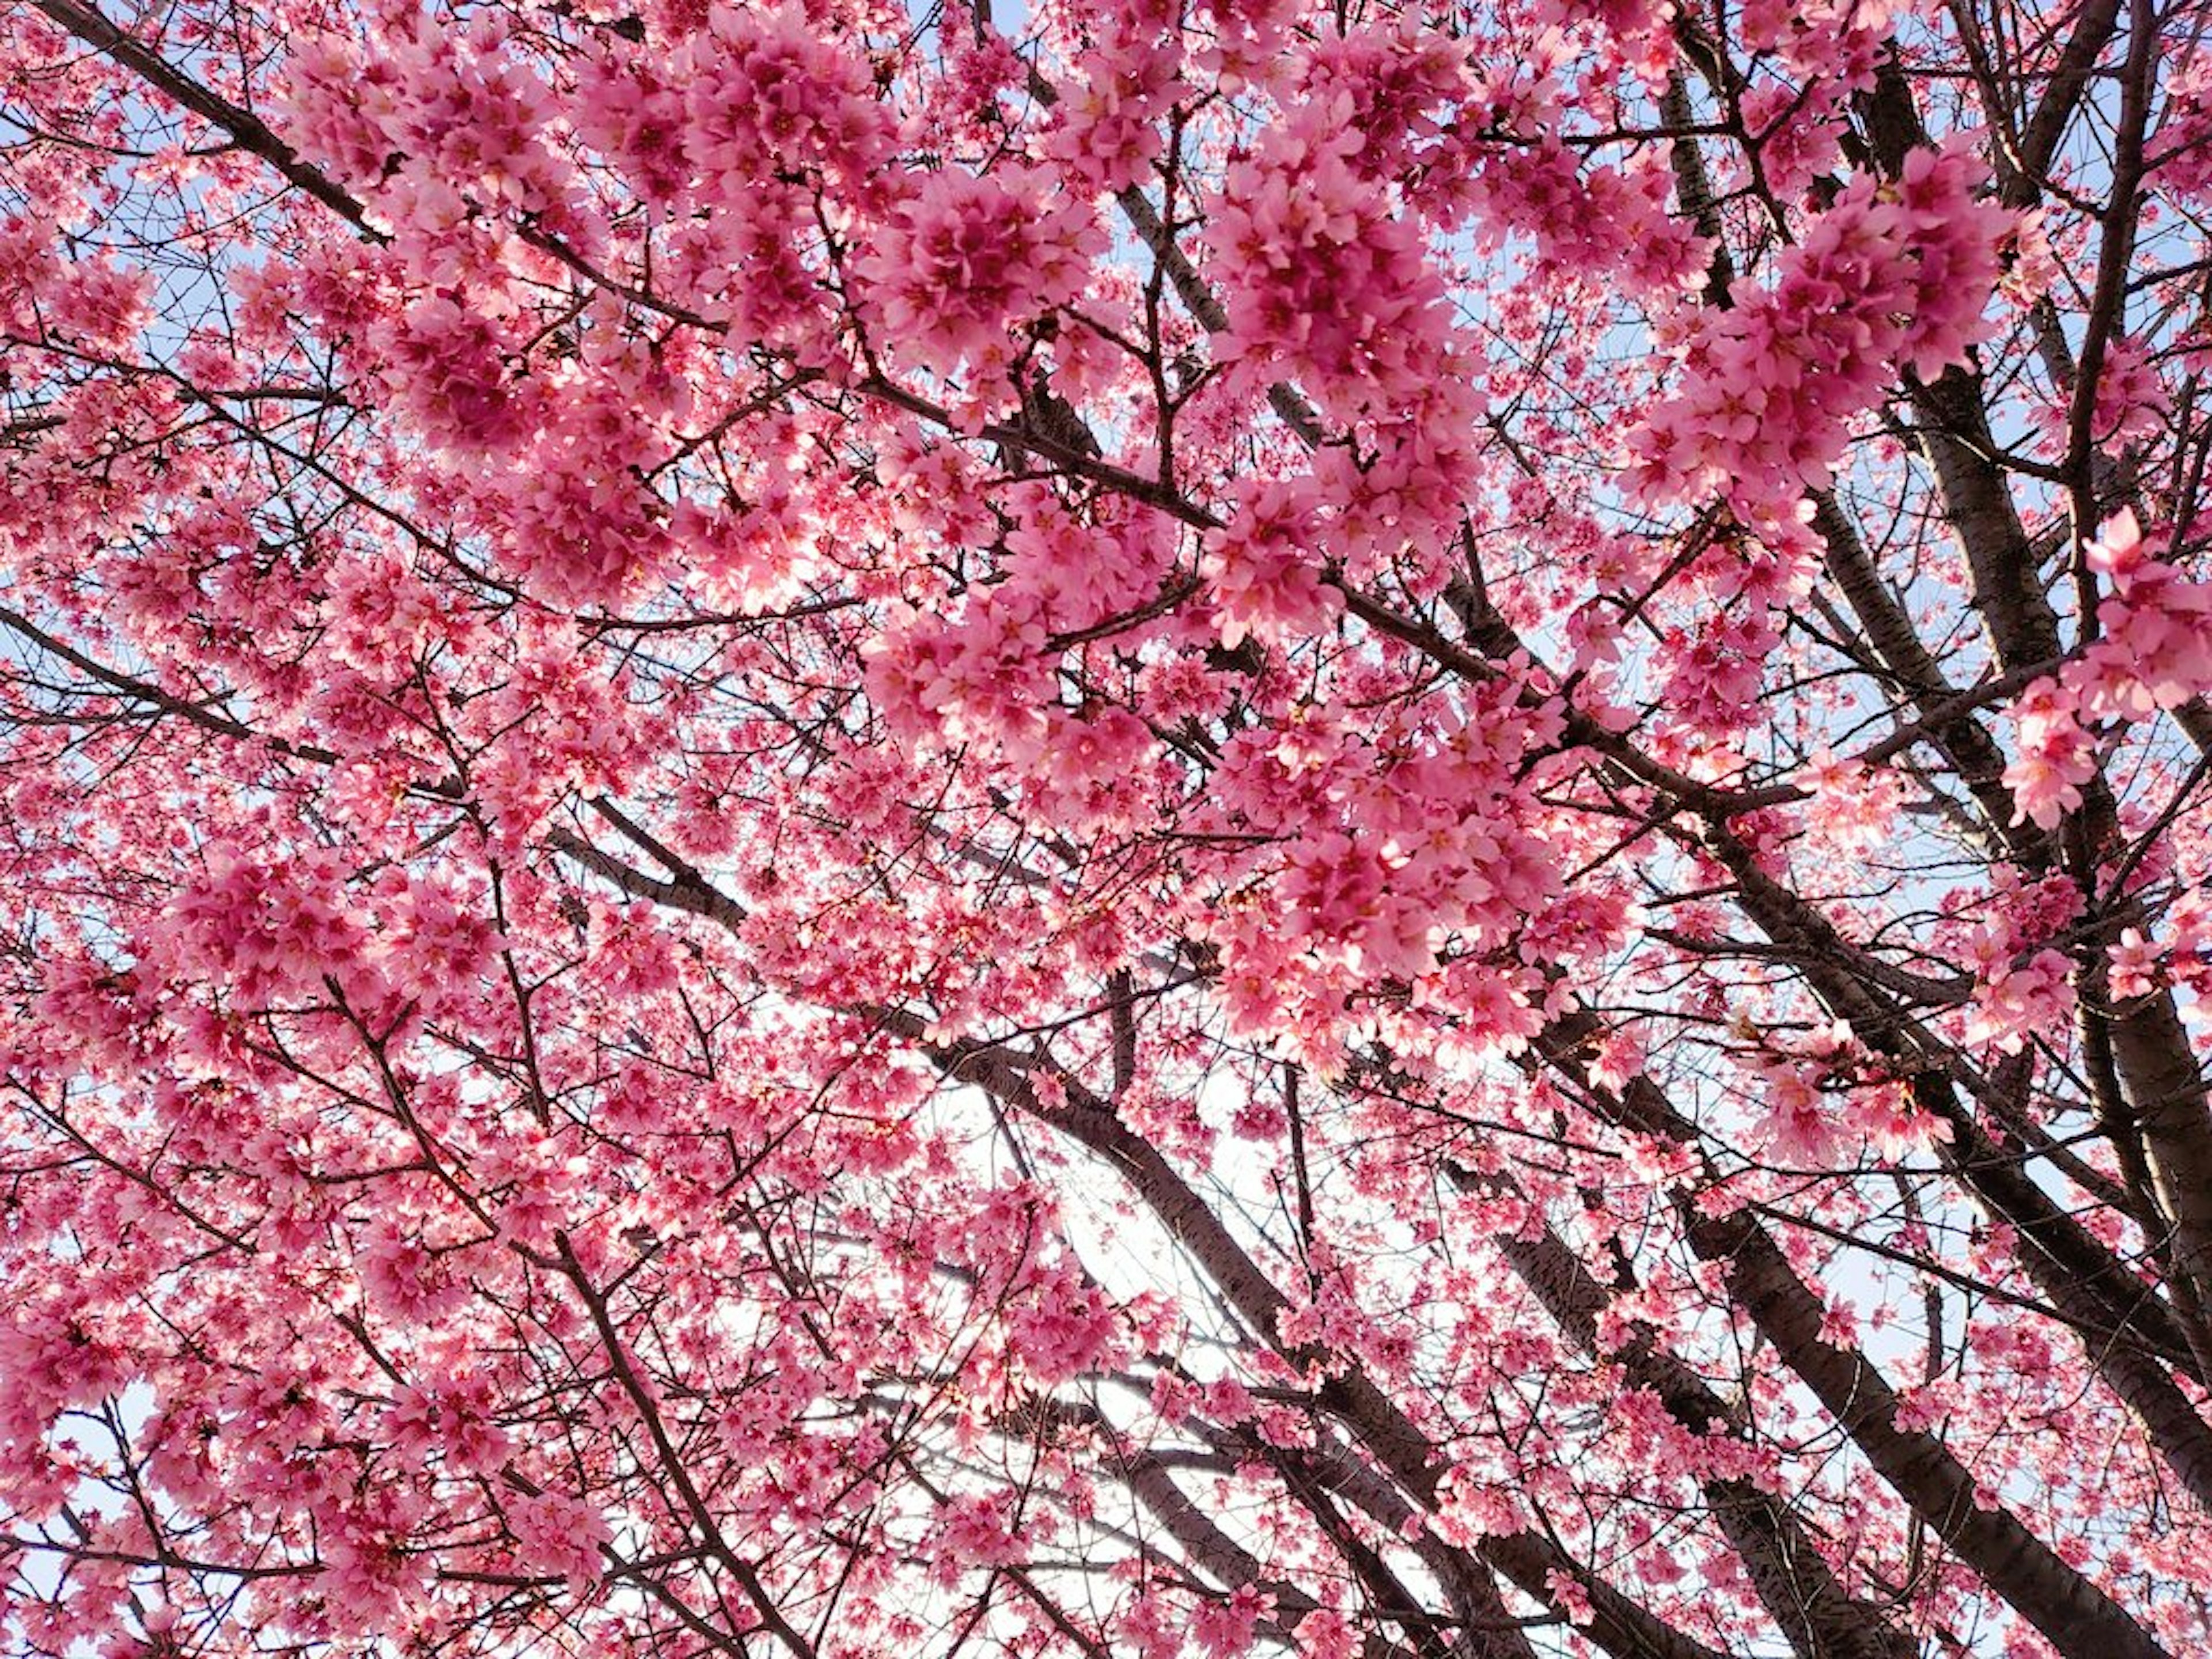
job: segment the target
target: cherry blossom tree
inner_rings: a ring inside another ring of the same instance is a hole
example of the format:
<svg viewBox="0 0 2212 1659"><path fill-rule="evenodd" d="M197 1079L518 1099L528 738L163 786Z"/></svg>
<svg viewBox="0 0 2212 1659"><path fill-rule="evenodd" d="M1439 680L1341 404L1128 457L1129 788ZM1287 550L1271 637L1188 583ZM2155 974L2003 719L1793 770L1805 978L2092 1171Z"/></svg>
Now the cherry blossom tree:
<svg viewBox="0 0 2212 1659"><path fill-rule="evenodd" d="M2201 1048L2212 973L2212 14L2191 0L0 0L0 1642L9 1655L1121 1659L2185 1659L2212 1650L2212 1121Z"/></svg>

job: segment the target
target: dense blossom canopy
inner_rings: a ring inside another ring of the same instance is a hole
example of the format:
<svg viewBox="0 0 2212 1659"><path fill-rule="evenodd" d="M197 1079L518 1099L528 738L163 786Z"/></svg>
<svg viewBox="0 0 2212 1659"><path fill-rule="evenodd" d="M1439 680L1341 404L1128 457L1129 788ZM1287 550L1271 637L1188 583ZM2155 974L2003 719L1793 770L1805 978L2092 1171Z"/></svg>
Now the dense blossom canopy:
<svg viewBox="0 0 2212 1659"><path fill-rule="evenodd" d="M2212 974L2212 49L2200 0L0 0L0 1646L8 1655L834 1659L2190 1659L2212 1650L2212 1125L2202 1054Z"/></svg>

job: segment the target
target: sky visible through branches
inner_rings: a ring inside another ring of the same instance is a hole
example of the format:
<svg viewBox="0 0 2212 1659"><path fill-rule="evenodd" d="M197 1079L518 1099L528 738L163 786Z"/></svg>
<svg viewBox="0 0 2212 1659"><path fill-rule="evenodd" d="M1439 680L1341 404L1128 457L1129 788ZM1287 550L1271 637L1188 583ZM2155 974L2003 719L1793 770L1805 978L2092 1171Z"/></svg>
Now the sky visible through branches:
<svg viewBox="0 0 2212 1659"><path fill-rule="evenodd" d="M2206 578L2212 85L2195 0L1483 0L916 5L913 0L189 0L125 13L80 0L0 1L0 1647L12 1656L744 1659L2186 1659L2212 1641L2212 1133L2201 1000L2212 983L2212 581Z"/></svg>

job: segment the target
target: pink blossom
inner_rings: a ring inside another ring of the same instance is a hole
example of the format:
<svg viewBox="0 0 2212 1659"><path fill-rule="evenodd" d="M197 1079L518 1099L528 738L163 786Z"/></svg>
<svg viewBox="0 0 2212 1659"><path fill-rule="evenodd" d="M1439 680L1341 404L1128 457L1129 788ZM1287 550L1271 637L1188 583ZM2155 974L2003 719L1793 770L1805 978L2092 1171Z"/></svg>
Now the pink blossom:
<svg viewBox="0 0 2212 1659"><path fill-rule="evenodd" d="M1237 1659L1252 1647L1255 1626L1261 1616L1272 1611L1272 1598L1253 1585L1243 1585L1225 1598L1205 1601L1193 1613L1190 1635L1201 1650L1212 1659Z"/></svg>
<svg viewBox="0 0 2212 1659"><path fill-rule="evenodd" d="M1978 982L1967 1028L1969 1041L1991 1042L2004 1053L2018 1053L2039 1036L2063 1028L2072 1006L2071 964L2060 952L2047 949L2037 951L2023 963L2001 966Z"/></svg>
<svg viewBox="0 0 2212 1659"><path fill-rule="evenodd" d="M2147 938L2139 927L2124 928L2118 938L2107 950L2110 969L2109 986L2113 997L2124 1000L2147 996L2157 989L2161 981L2163 950Z"/></svg>
<svg viewBox="0 0 2212 1659"><path fill-rule="evenodd" d="M586 1502L565 1492L549 1491L518 1498L507 1505L507 1518L515 1539L520 1563L528 1571L555 1573L565 1579L571 1595L585 1595L606 1571L602 1548L613 1536L602 1512Z"/></svg>
<svg viewBox="0 0 2212 1659"><path fill-rule="evenodd" d="M915 362L941 374L1002 361L1009 331L1076 297L1102 240L1086 204L1056 195L1044 180L1013 174L980 177L952 167L923 179L881 232L868 270L884 328Z"/></svg>
<svg viewBox="0 0 2212 1659"><path fill-rule="evenodd" d="M2017 747L2002 780L2015 800L2014 823L2031 821L2047 830L2083 803L2080 787L2094 775L2095 747L2091 736L2078 722L2073 705L2057 682L2042 679L2015 700L2012 712L2019 734Z"/></svg>
<svg viewBox="0 0 2212 1659"><path fill-rule="evenodd" d="M1340 607L1340 599L1323 583L1313 554L1322 532L1307 497L1294 485L1269 483L1251 489L1229 526L1210 536L1202 569L1223 609L1223 642L1234 647L1249 634L1270 643L1310 633L1327 624Z"/></svg>

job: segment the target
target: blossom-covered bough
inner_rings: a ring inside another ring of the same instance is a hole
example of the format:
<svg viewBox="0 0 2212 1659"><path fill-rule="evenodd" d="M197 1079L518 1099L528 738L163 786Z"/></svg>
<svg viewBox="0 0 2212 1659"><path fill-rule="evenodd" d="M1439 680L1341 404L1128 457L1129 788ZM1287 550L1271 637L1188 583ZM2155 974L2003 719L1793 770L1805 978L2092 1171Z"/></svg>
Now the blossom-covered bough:
<svg viewBox="0 0 2212 1659"><path fill-rule="evenodd" d="M3 0L0 53L0 1646L21 1656L1308 1656L1310 1659L2189 1659L2212 1642L2212 1147L2198 1012L2212 981L2212 604L2204 491L2212 446L2212 43L2194 0L1493 0L1437 5L1127 0L926 9L862 0Z"/></svg>

